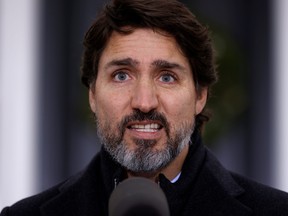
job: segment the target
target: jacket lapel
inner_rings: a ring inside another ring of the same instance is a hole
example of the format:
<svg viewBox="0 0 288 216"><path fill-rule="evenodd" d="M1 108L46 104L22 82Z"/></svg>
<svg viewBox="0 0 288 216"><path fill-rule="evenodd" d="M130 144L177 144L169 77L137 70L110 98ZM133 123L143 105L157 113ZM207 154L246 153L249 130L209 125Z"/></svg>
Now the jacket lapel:
<svg viewBox="0 0 288 216"><path fill-rule="evenodd" d="M59 194L50 200L40 207L41 215L46 216L53 216L57 215L66 216L71 216L75 215L76 216L80 215L83 216L102 215L99 206L101 205L101 201L95 192L91 192L95 190L87 187L93 187L93 185L89 183L86 187L83 183L82 185L82 180L72 185L69 185L66 189L66 183L64 189L63 187L59 188ZM94 203L98 203L95 206ZM100 193L98 195L102 196Z"/></svg>
<svg viewBox="0 0 288 216"><path fill-rule="evenodd" d="M108 203L109 197L114 187L114 180L116 177L120 180L119 176L121 176L119 165L112 161L109 155L102 149L101 153L96 155L92 161L88 166L86 170L65 182L59 189L59 194L41 206L41 215L46 216L56 216L54 215L69 216L77 215L86 216L103 216L108 215Z"/></svg>
<svg viewBox="0 0 288 216"><path fill-rule="evenodd" d="M236 183L229 172L220 165L220 164L208 150L203 168L200 172L194 185L190 197L183 215L204 216L243 216L247 216L252 214L251 209L243 204L237 200L237 196L238 197L245 193L245 190Z"/></svg>
<svg viewBox="0 0 288 216"><path fill-rule="evenodd" d="M77 175L71 178L59 187L59 194L51 199L40 207L41 215L46 216L53 216L57 215L66 216L80 216L78 215L84 216L107 215L107 212L103 212L104 210L106 211L108 206L107 204L108 200L107 195L103 187L99 185L103 185L103 181L101 177L101 173L99 163L100 158L96 156L84 172Z"/></svg>

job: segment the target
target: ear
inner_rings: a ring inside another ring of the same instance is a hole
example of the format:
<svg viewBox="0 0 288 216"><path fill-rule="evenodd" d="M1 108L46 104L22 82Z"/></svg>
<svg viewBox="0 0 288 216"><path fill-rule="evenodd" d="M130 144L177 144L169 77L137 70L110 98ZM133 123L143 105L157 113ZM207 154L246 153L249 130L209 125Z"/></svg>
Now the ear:
<svg viewBox="0 0 288 216"><path fill-rule="evenodd" d="M196 103L196 107L195 112L196 110L196 115L200 113L201 113L201 112L204 108L206 104L207 100L208 93L208 89L209 88L205 87L203 88L202 88L198 91L196 92L197 96Z"/></svg>
<svg viewBox="0 0 288 216"><path fill-rule="evenodd" d="M93 113L95 113L96 109L96 104L95 91L93 88L92 90L90 86L89 91L89 101L90 107Z"/></svg>

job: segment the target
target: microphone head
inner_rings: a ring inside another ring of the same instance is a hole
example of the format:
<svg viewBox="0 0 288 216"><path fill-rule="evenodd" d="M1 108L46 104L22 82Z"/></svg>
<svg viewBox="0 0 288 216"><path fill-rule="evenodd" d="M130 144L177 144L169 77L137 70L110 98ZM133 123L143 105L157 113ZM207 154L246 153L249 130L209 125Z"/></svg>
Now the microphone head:
<svg viewBox="0 0 288 216"><path fill-rule="evenodd" d="M144 216L170 216L168 203L165 195L161 188L154 182L148 179L139 177L132 177L134 178L129 178L120 183L114 190L111 195L109 201L109 216Z"/></svg>

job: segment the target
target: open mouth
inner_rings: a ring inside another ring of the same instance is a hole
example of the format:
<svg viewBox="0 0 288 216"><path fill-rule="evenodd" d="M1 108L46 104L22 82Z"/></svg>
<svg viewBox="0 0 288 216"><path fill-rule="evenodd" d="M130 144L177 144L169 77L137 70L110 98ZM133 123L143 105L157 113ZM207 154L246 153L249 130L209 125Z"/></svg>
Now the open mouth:
<svg viewBox="0 0 288 216"><path fill-rule="evenodd" d="M127 126L127 128L131 130L135 130L139 132L148 132L146 133L156 132L162 129L164 127L161 124L157 123L132 123Z"/></svg>

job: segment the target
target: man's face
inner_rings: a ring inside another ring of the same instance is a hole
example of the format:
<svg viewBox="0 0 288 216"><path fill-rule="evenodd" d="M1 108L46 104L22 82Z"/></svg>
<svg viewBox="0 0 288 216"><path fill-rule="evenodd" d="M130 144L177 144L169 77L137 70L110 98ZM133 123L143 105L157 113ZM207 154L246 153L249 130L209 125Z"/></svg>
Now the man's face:
<svg viewBox="0 0 288 216"><path fill-rule="evenodd" d="M160 34L148 29L136 29L132 34L124 35L114 32L111 37L99 60L98 74L95 84L89 91L89 98L91 109L95 113L98 132L100 138L105 148L116 160L130 171L138 173L146 173L158 171L166 166L177 157L184 147L188 145L194 127L195 115L201 112L206 102L207 90L203 90L197 94L193 79L192 72L188 60L181 52L174 38Z"/></svg>

